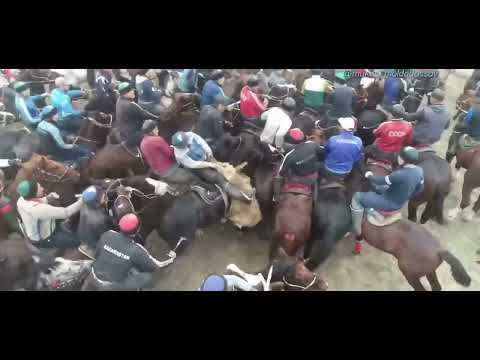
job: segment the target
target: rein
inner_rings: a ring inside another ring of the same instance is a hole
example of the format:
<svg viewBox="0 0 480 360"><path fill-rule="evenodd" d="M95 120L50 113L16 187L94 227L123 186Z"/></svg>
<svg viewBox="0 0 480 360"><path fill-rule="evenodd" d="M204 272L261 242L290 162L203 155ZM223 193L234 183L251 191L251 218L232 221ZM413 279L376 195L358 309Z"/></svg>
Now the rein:
<svg viewBox="0 0 480 360"><path fill-rule="evenodd" d="M86 138L85 138L79 135L77 135L76 140L74 143L76 143L78 140L90 143L93 143L97 145L101 145L101 143L102 142L93 140Z"/></svg>
<svg viewBox="0 0 480 360"><path fill-rule="evenodd" d="M109 122L108 124L104 124L99 122L95 119L91 117L87 117L88 120L93 124L98 127L105 128L111 128L112 126L113 119L113 115L112 114L108 114L108 115L110 118Z"/></svg>
<svg viewBox="0 0 480 360"><path fill-rule="evenodd" d="M121 143L122 148L131 156L134 158L139 159L144 167L145 167L145 165L143 157L139 148L137 147L136 146L137 152L137 154L135 154L129 150L125 143Z"/></svg>
<svg viewBox="0 0 480 360"><path fill-rule="evenodd" d="M65 168L65 170L63 174L61 175L54 174L46 171L40 168L38 168L35 170L46 177L42 179L38 179L40 180L52 182L61 183L64 178L68 172L69 168ZM50 180L49 181L48 176L55 178L57 180ZM64 180L67 181L68 181L68 179Z"/></svg>
<svg viewBox="0 0 480 360"><path fill-rule="evenodd" d="M292 284L287 281L285 276L283 276L282 280L286 286L291 287L299 289L303 291L305 291L313 286L317 279L317 276L315 275L313 280L308 285L304 286Z"/></svg>

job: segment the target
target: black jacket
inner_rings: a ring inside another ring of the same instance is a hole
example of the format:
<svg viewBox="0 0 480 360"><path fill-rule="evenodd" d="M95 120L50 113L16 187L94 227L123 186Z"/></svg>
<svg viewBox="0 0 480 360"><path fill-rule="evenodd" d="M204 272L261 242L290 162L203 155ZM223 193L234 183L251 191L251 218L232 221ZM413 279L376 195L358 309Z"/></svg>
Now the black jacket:
<svg viewBox="0 0 480 360"><path fill-rule="evenodd" d="M145 110L136 103L127 99L123 97L119 97L117 101L116 108L116 116L115 127L119 129L122 135L127 136L127 135L141 130L144 121L148 119L157 119L157 116Z"/></svg>
<svg viewBox="0 0 480 360"><path fill-rule="evenodd" d="M201 111L200 116L194 132L210 143L210 140L216 140L222 136L224 132L224 121L222 113L218 111L218 110L211 106L207 105Z"/></svg>
<svg viewBox="0 0 480 360"><path fill-rule="evenodd" d="M302 177L313 174L318 171L325 156L325 152L324 147L311 141L307 141L298 145L291 151L287 153L281 166L279 172L280 175L288 178L294 176Z"/></svg>
<svg viewBox="0 0 480 360"><path fill-rule="evenodd" d="M123 282L127 277L130 270L134 268L140 272L152 272L158 267L151 256L145 248L135 242L126 235L110 230L102 235L98 243L96 253L96 259L93 265L93 269L97 277L102 281L115 282Z"/></svg>

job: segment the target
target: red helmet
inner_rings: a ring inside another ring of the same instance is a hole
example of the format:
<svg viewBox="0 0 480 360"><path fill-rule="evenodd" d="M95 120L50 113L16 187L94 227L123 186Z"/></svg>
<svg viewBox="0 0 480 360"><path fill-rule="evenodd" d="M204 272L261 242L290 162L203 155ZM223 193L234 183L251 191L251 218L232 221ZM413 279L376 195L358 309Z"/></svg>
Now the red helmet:
<svg viewBox="0 0 480 360"><path fill-rule="evenodd" d="M301 129L297 128L294 128L290 130L289 133L290 138L291 138L295 141L303 141L305 136Z"/></svg>
<svg viewBox="0 0 480 360"><path fill-rule="evenodd" d="M133 234L137 232L140 223L138 218L136 214L130 213L125 215L120 219L120 220L118 225L121 232L128 234Z"/></svg>

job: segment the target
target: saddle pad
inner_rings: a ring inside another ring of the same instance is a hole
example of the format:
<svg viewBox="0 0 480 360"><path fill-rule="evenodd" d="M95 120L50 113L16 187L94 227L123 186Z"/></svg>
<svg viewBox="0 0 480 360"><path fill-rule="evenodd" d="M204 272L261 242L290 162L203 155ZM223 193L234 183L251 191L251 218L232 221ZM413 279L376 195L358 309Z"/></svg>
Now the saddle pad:
<svg viewBox="0 0 480 360"><path fill-rule="evenodd" d="M312 191L311 186L302 184L294 183L289 183L285 184L282 190L282 193L288 193L301 194L310 196L312 195Z"/></svg>
<svg viewBox="0 0 480 360"><path fill-rule="evenodd" d="M318 189L321 190L325 189L338 188L345 188L345 185L340 182L336 181L331 181L333 182L324 183L319 185Z"/></svg>
<svg viewBox="0 0 480 360"><path fill-rule="evenodd" d="M376 159L369 159L367 162L367 166L370 165L378 166L384 169L390 173L392 172L393 168L392 169L392 164L382 160Z"/></svg>
<svg viewBox="0 0 480 360"><path fill-rule="evenodd" d="M367 219L369 223L373 225L378 227L382 227L390 225L402 219L402 214L401 210L389 213L390 214L392 215L386 216L385 216L381 213L372 209L369 209L367 215Z"/></svg>

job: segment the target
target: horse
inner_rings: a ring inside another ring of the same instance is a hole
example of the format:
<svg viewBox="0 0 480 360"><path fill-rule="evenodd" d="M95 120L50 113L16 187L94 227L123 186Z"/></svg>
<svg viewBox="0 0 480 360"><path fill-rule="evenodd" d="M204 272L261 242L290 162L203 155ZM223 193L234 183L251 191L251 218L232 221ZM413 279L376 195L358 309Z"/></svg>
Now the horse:
<svg viewBox="0 0 480 360"><path fill-rule="evenodd" d="M146 182L146 176L135 176L124 179L118 180L119 186L117 192L118 196L114 204L114 214L118 217L126 213L135 212L140 216L141 222L140 237L139 241L144 243L149 234L155 229L166 243L178 253L185 249L186 245L192 242L198 230L221 220L226 214L226 202L221 195L207 204L196 192L188 191L182 194L172 190L173 195L168 192L163 195L155 195L155 187ZM115 189L113 184L110 189Z"/></svg>
<svg viewBox="0 0 480 360"><path fill-rule="evenodd" d="M366 109L359 114L358 119L356 135L361 138L364 146L370 145L374 143L375 139L373 132L379 125L387 120L387 115L383 111L379 110L372 110Z"/></svg>
<svg viewBox="0 0 480 360"><path fill-rule="evenodd" d="M114 114L106 113L95 111L88 111L86 117L86 121L84 121L76 137L76 143L92 148L92 150L96 151L104 147L106 143L108 135L112 127Z"/></svg>
<svg viewBox="0 0 480 360"><path fill-rule="evenodd" d="M6 194L16 205L19 196L16 190L19 183L24 180L34 180L40 183L45 190L46 193L55 192L60 196L60 202L61 206L67 206L76 201L76 185L80 179L80 174L76 171L68 167L61 163L51 160L44 156L34 153L30 160L21 164L21 166L13 182L8 186Z"/></svg>
<svg viewBox="0 0 480 360"><path fill-rule="evenodd" d="M455 281L464 286L470 286L471 279L458 259L448 251L444 249L438 240L427 230L423 227L409 220L400 220L383 224L372 224L367 215L363 220L362 225L362 231L364 238L371 246L397 257L399 268L409 284L417 291L424 291L425 289L420 281L422 277L426 276L431 286L431 290L438 291L442 289L436 274L436 270L444 260L451 266L453 277ZM369 167L373 170L380 176L386 174L386 169L379 167ZM367 190L369 185L366 179L362 177L361 184L362 190Z"/></svg>
<svg viewBox="0 0 480 360"><path fill-rule="evenodd" d="M8 86L3 86L0 90L0 102L3 103L5 107L5 111L12 114L17 118L18 118L15 103L16 92L11 88Z"/></svg>
<svg viewBox="0 0 480 360"><path fill-rule="evenodd" d="M413 222L417 222L417 207L426 202L427 204L420 221L423 224L434 217L439 224L444 224L443 209L444 201L450 191L453 178L449 164L443 159L436 155L434 151L420 152L420 158L417 165L423 169L424 173L424 189L422 193L409 201L408 206L408 219Z"/></svg>

